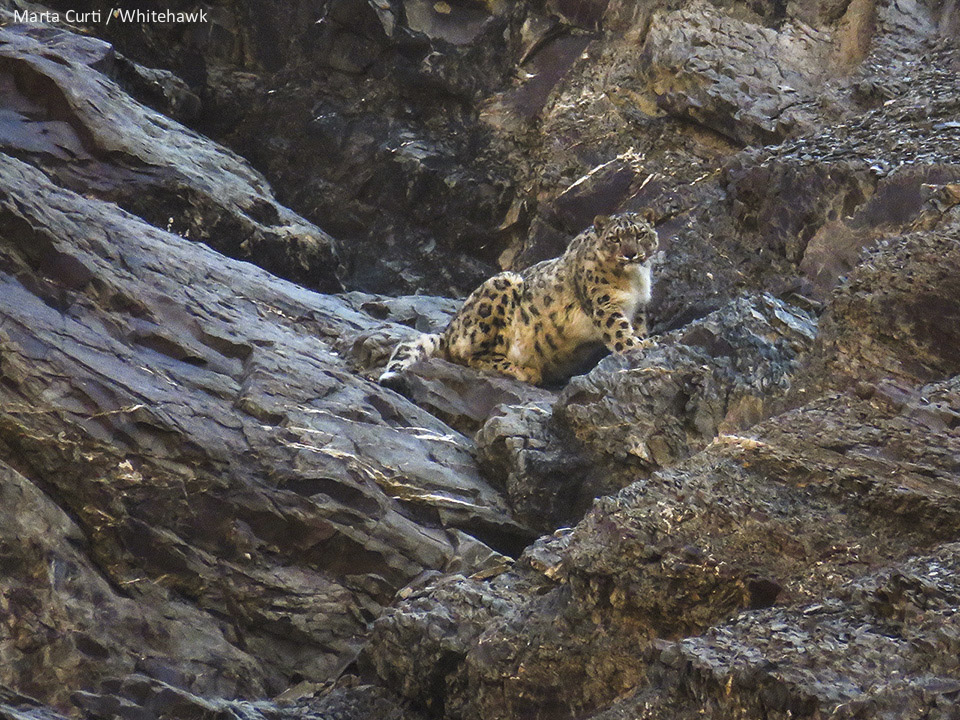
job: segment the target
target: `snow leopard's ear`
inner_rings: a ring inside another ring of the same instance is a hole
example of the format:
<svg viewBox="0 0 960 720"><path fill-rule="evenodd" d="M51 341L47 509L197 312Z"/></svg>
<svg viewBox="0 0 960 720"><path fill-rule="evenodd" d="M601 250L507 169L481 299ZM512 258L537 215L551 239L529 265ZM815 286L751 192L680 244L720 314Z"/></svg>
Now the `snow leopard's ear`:
<svg viewBox="0 0 960 720"><path fill-rule="evenodd" d="M654 211L650 208L646 208L640 212L641 218L653 225L656 219Z"/></svg>
<svg viewBox="0 0 960 720"><path fill-rule="evenodd" d="M609 224L610 220L609 216L605 215L597 215L594 219L593 224L596 232L602 233L606 226Z"/></svg>

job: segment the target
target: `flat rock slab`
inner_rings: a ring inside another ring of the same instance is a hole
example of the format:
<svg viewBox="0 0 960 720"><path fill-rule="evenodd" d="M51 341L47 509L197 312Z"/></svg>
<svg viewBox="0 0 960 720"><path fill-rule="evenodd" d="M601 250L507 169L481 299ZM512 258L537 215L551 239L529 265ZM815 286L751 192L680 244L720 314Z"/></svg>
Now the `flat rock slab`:
<svg viewBox="0 0 960 720"><path fill-rule="evenodd" d="M334 348L380 323L337 297L317 295L148 224L108 203L83 197L52 183L42 172L4 155L0 173L0 449L8 463L74 519L73 535L96 564L111 587L142 604L144 613L189 613L197 642L163 649L122 624L91 629L92 640L59 645L32 622L25 625L35 644L15 650L12 640L0 643L0 653L17 653L1 680L17 684L42 676L55 646L64 656L53 665L68 668L101 647L111 660L87 668L84 685L133 667L200 694L258 695L280 691L289 677L327 680L353 658L369 623L398 588L426 569L478 570L492 555L472 536L513 551L529 533L512 520L504 501L478 474L471 441L402 398L356 376ZM233 660L195 673L191 668L210 653L195 643L219 647ZM69 585L58 591L81 609L92 603L89 593L76 595ZM57 552L81 561L60 541ZM37 689L67 687L58 681Z"/></svg>
<svg viewBox="0 0 960 720"><path fill-rule="evenodd" d="M418 405L455 428L471 436L492 417L500 414L502 406L519 405L523 406L548 404L556 399L556 392L492 373L483 372L437 359L427 359L416 364L406 371L404 378L404 394Z"/></svg>

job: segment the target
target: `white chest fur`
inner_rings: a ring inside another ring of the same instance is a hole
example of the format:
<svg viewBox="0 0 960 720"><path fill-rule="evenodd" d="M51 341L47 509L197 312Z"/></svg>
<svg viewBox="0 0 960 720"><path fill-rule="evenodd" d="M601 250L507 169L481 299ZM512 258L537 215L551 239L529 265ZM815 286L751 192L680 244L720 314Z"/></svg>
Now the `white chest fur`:
<svg viewBox="0 0 960 720"><path fill-rule="evenodd" d="M625 295L622 308L625 315L632 319L639 308L646 305L650 302L652 289L651 268L652 262L648 262L631 270L629 274L629 288Z"/></svg>

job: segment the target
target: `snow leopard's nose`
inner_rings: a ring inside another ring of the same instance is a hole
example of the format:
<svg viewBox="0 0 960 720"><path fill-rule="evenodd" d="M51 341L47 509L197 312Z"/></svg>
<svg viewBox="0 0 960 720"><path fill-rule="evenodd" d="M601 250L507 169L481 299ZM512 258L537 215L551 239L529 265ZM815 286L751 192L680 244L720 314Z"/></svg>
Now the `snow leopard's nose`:
<svg viewBox="0 0 960 720"><path fill-rule="evenodd" d="M628 261L634 261L639 259L639 247L635 240L626 240L621 242L620 249L620 253L621 257Z"/></svg>

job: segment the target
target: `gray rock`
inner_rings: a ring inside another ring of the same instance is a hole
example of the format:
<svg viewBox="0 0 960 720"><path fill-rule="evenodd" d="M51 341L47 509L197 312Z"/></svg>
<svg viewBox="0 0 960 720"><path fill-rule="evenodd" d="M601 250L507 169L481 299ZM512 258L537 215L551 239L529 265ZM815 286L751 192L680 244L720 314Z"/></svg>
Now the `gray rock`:
<svg viewBox="0 0 960 720"><path fill-rule="evenodd" d="M275 680L254 657L231 644L229 625L216 621L188 602L176 598L161 584L145 583L132 597L128 587L111 583L88 555L91 549L83 529L33 483L4 463L0 463L0 556L5 569L2 587L4 616L7 624L0 652L3 662L2 682L59 707L69 707L72 691L87 684L91 678L126 674L138 667L163 668L169 677L202 693L229 695L263 695ZM5 703L23 706L27 701L3 698ZM41 717L22 710L22 717Z"/></svg>
<svg viewBox="0 0 960 720"><path fill-rule="evenodd" d="M956 573L960 547L954 544L942 546L933 554L864 577L843 587L837 597L790 609L774 609L743 614L697 638L659 644L651 652L650 676L669 689L660 697L647 693L618 703L594 719L710 717L805 717L819 714L846 717L951 718L955 713L959 688L957 652L958 633Z"/></svg>
<svg viewBox="0 0 960 720"><path fill-rule="evenodd" d="M253 260L270 271L327 292L341 288L338 244L334 239L276 201L264 177L233 153L176 122L134 101L102 72L117 67L111 45L51 27L25 25L0 29L0 57L4 58L3 81L10 89L5 98L6 111L0 121L0 150L36 164L65 187L115 203L155 225L191 239L206 242L232 257Z"/></svg>
<svg viewBox="0 0 960 720"><path fill-rule="evenodd" d="M346 676L316 698L319 687L309 688L310 683L303 682L285 692L274 701L250 701L223 699L207 699L143 675L130 675L121 682L109 683L106 693L77 692L74 696L75 703L91 718L141 720L145 718L213 718L217 720L297 720L301 718L323 718L327 720L366 720L374 717L389 720L418 720L421 716L402 707L395 697L380 688L359 683L354 676ZM297 696L301 690L305 695Z"/></svg>
<svg viewBox="0 0 960 720"><path fill-rule="evenodd" d="M783 713L833 709L832 701L856 696L868 707L891 707L897 692L907 693L912 707L939 707L927 684L951 693L953 621L931 608L931 623L914 624L911 653L894 681L858 651L885 652L899 644L868 628L896 611L872 608L891 594L868 578L876 566L906 567L916 594L941 584L945 605L950 604L952 576L942 561L909 559L960 534L960 488L956 481L957 428L942 421L960 409L956 378L921 389L926 413L909 404L834 394L755 426L747 434L723 435L698 455L602 499L574 529L532 549L513 569L488 581L438 577L384 614L364 655L375 657L381 679L452 717L500 717L523 712L535 718L588 716L629 691L634 699L600 717L729 717L734 707L752 717L766 706ZM455 626L458 643L442 661L411 648L410 633L449 639ZM738 612L775 605L793 607L750 613L731 627L724 622ZM427 688L416 683L439 672L444 680ZM862 644L851 640L850 632L867 626ZM446 631L437 620L458 613ZM846 662L858 664L849 676L842 670ZM684 638L679 645L659 639Z"/></svg>
<svg viewBox="0 0 960 720"><path fill-rule="evenodd" d="M0 717L4 720L65 720L66 716L45 707L39 702L34 699L12 691L0 684Z"/></svg>
<svg viewBox="0 0 960 720"><path fill-rule="evenodd" d="M188 123L197 119L201 113L201 101L192 91L185 81L169 71L145 67L115 52L113 65L104 72L116 80L132 97L180 123Z"/></svg>
<svg viewBox="0 0 960 720"><path fill-rule="evenodd" d="M370 330L377 322L335 297L319 296L142 222L112 205L64 190L21 161L6 157L0 167L0 448L4 457L76 520L79 535L111 586L134 598L142 613L181 617L190 630L180 645L166 639L152 654L126 625L105 624L51 663L59 635L46 637L39 618L23 625L35 645L29 655L6 667L5 681L17 687L35 677L39 697L79 687L93 688L106 677L136 668L160 680L199 694L255 696L280 690L291 677L327 680L353 659L368 624L397 590L426 569L480 570L489 559L465 543L458 527L498 547L514 548L526 531L511 519L504 500L478 476L471 441L389 391L354 376L331 340ZM92 599L74 596L68 584L56 598L92 614ZM47 683L40 668L68 670L82 664L82 674ZM192 669L207 656L218 671ZM175 639L175 619L158 635ZM8 638L0 652L14 652L15 642ZM85 647L96 662L83 662Z"/></svg>
<svg viewBox="0 0 960 720"><path fill-rule="evenodd" d="M513 510L544 531L580 518L594 497L608 493L660 467L670 466L707 446L720 433L743 430L770 413L770 404L790 388L790 379L816 335L816 323L807 313L768 296L745 297L681 329L655 339L648 347L627 356L608 356L589 374L573 378L550 408L543 402L511 408L487 422L477 437L481 460L488 477L504 479Z"/></svg>
<svg viewBox="0 0 960 720"><path fill-rule="evenodd" d="M700 124L742 145L766 144L809 131L830 115L829 105L837 99L820 80L830 59L832 39L829 33L817 31L802 22L787 22L777 29L733 18L706 3L695 3L679 10L654 13L644 47L650 64L650 83L661 109Z"/></svg>
<svg viewBox="0 0 960 720"><path fill-rule="evenodd" d="M483 426L477 434L478 457L486 477L504 490L513 511L528 524L542 532L573 523L580 518L593 499L605 490L612 491L612 486L598 487L585 481L590 474L594 464L579 450L579 443L559 431L553 418L553 403L529 403L531 404L502 406Z"/></svg>
<svg viewBox="0 0 960 720"><path fill-rule="evenodd" d="M908 387L960 373L960 336L956 333L960 316L960 243L957 238L960 219L940 231L909 234L884 240L864 255L846 283L836 292L824 316L821 334L803 385L818 387L849 387L857 385L861 394L870 395L879 380L894 386ZM957 211L952 210L953 218L959 218Z"/></svg>
<svg viewBox="0 0 960 720"><path fill-rule="evenodd" d="M546 404L555 399L556 393L509 378L490 373L484 373L437 359L429 359L419 362L404 373L404 395L429 412L463 433L472 435L492 417L499 415L503 406L515 405Z"/></svg>
<svg viewBox="0 0 960 720"><path fill-rule="evenodd" d="M222 0L204 25L126 24L84 28L111 43L47 27L3 27L0 128L4 154L0 175L0 716L323 718L630 718L865 716L956 717L956 542L960 535L955 243L959 195L956 3L793 0L789 3L467 2ZM396 341L443 325L457 301L348 294L319 297L176 236L185 233L317 288L465 294L483 277L557 254L596 213L653 208L664 251L650 314L656 340L629 358L610 358L563 389L538 390L441 363L426 363L413 375L415 404L368 381ZM261 170L133 101L126 93L225 142ZM569 525L528 545L532 533ZM816 340L810 316L824 310Z"/></svg>

